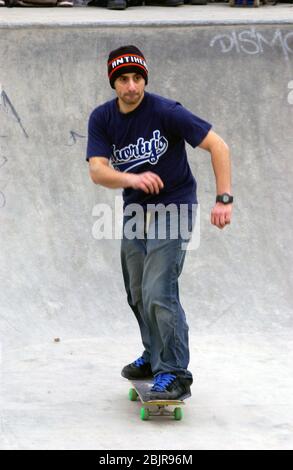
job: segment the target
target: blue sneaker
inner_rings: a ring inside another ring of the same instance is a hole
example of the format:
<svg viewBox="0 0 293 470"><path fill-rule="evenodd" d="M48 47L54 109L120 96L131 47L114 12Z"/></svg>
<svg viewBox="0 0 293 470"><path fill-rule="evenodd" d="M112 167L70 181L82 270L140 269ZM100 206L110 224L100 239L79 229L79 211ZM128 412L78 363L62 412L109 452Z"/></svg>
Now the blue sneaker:
<svg viewBox="0 0 293 470"><path fill-rule="evenodd" d="M163 373L156 376L155 375L154 384L150 390L147 395L148 400L172 400L183 399L191 396L190 386L192 382L170 373Z"/></svg>
<svg viewBox="0 0 293 470"><path fill-rule="evenodd" d="M130 364L124 367L121 373L122 376L130 380L152 378L153 376L150 363L145 361L146 360L142 357L141 357L137 359L137 360Z"/></svg>

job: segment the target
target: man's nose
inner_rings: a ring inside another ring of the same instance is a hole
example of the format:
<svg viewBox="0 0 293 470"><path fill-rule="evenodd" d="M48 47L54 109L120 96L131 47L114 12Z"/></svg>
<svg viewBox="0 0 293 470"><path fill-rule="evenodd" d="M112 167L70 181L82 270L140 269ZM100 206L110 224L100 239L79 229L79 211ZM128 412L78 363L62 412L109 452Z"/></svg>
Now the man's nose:
<svg viewBox="0 0 293 470"><path fill-rule="evenodd" d="M131 79L128 84L129 91L134 91L136 89L136 85L135 81Z"/></svg>

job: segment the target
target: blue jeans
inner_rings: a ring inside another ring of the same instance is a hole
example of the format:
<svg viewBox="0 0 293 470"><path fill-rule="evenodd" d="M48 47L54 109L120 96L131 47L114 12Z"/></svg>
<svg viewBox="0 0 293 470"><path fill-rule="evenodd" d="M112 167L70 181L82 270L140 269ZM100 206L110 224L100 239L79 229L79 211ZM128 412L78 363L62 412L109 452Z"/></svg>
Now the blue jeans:
<svg viewBox="0 0 293 470"><path fill-rule="evenodd" d="M162 224L156 214L152 213L147 231L146 211L141 217L137 218L136 233L140 233L140 237L136 236L131 240L125 234L126 225L132 219L131 215L123 215L123 236L121 244L121 264L128 303L135 315L138 322L144 347L143 358L150 363L154 376L161 373L172 372L192 381L192 374L187 369L189 362L189 354L188 327L185 314L179 299L178 279L183 267L186 251L183 247L187 244L194 226L196 211L189 210L185 212L186 216L182 219L190 234L181 234L182 220L179 226L178 234L172 235L171 222L173 217L167 211L166 218L166 236L160 239L159 228ZM177 222L179 222L182 211L178 211Z"/></svg>

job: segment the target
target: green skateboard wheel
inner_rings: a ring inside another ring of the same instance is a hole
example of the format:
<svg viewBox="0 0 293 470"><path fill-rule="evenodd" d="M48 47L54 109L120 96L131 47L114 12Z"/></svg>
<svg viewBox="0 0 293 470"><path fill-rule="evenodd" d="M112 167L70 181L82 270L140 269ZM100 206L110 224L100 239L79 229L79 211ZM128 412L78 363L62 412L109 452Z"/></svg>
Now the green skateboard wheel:
<svg viewBox="0 0 293 470"><path fill-rule="evenodd" d="M182 420L183 416L183 412L181 408L177 407L179 408L175 408L174 412L174 416L175 420Z"/></svg>
<svg viewBox="0 0 293 470"><path fill-rule="evenodd" d="M132 389L129 389L129 395L128 393L130 401L136 401L138 396L138 394L134 388L130 388Z"/></svg>
<svg viewBox="0 0 293 470"><path fill-rule="evenodd" d="M149 410L146 408L142 407L140 413L142 421L143 420L148 420L149 418Z"/></svg>

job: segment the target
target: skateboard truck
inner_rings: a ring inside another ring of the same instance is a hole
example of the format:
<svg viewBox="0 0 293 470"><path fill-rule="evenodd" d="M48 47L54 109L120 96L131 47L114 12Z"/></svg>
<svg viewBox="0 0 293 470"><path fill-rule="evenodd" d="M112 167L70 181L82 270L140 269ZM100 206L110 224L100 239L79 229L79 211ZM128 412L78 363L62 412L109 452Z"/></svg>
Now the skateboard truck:
<svg viewBox="0 0 293 470"><path fill-rule="evenodd" d="M137 380L135 381L131 381L133 386L129 391L129 398L131 401L135 401L139 398L142 404L140 411L140 416L143 421L149 420L150 416L168 416L172 417L177 421L182 420L183 416L183 411L181 407L185 405L183 400L191 395L185 395L175 400L154 400L148 401L145 394L152 385L152 381L148 380ZM169 406L176 408L170 410Z"/></svg>

